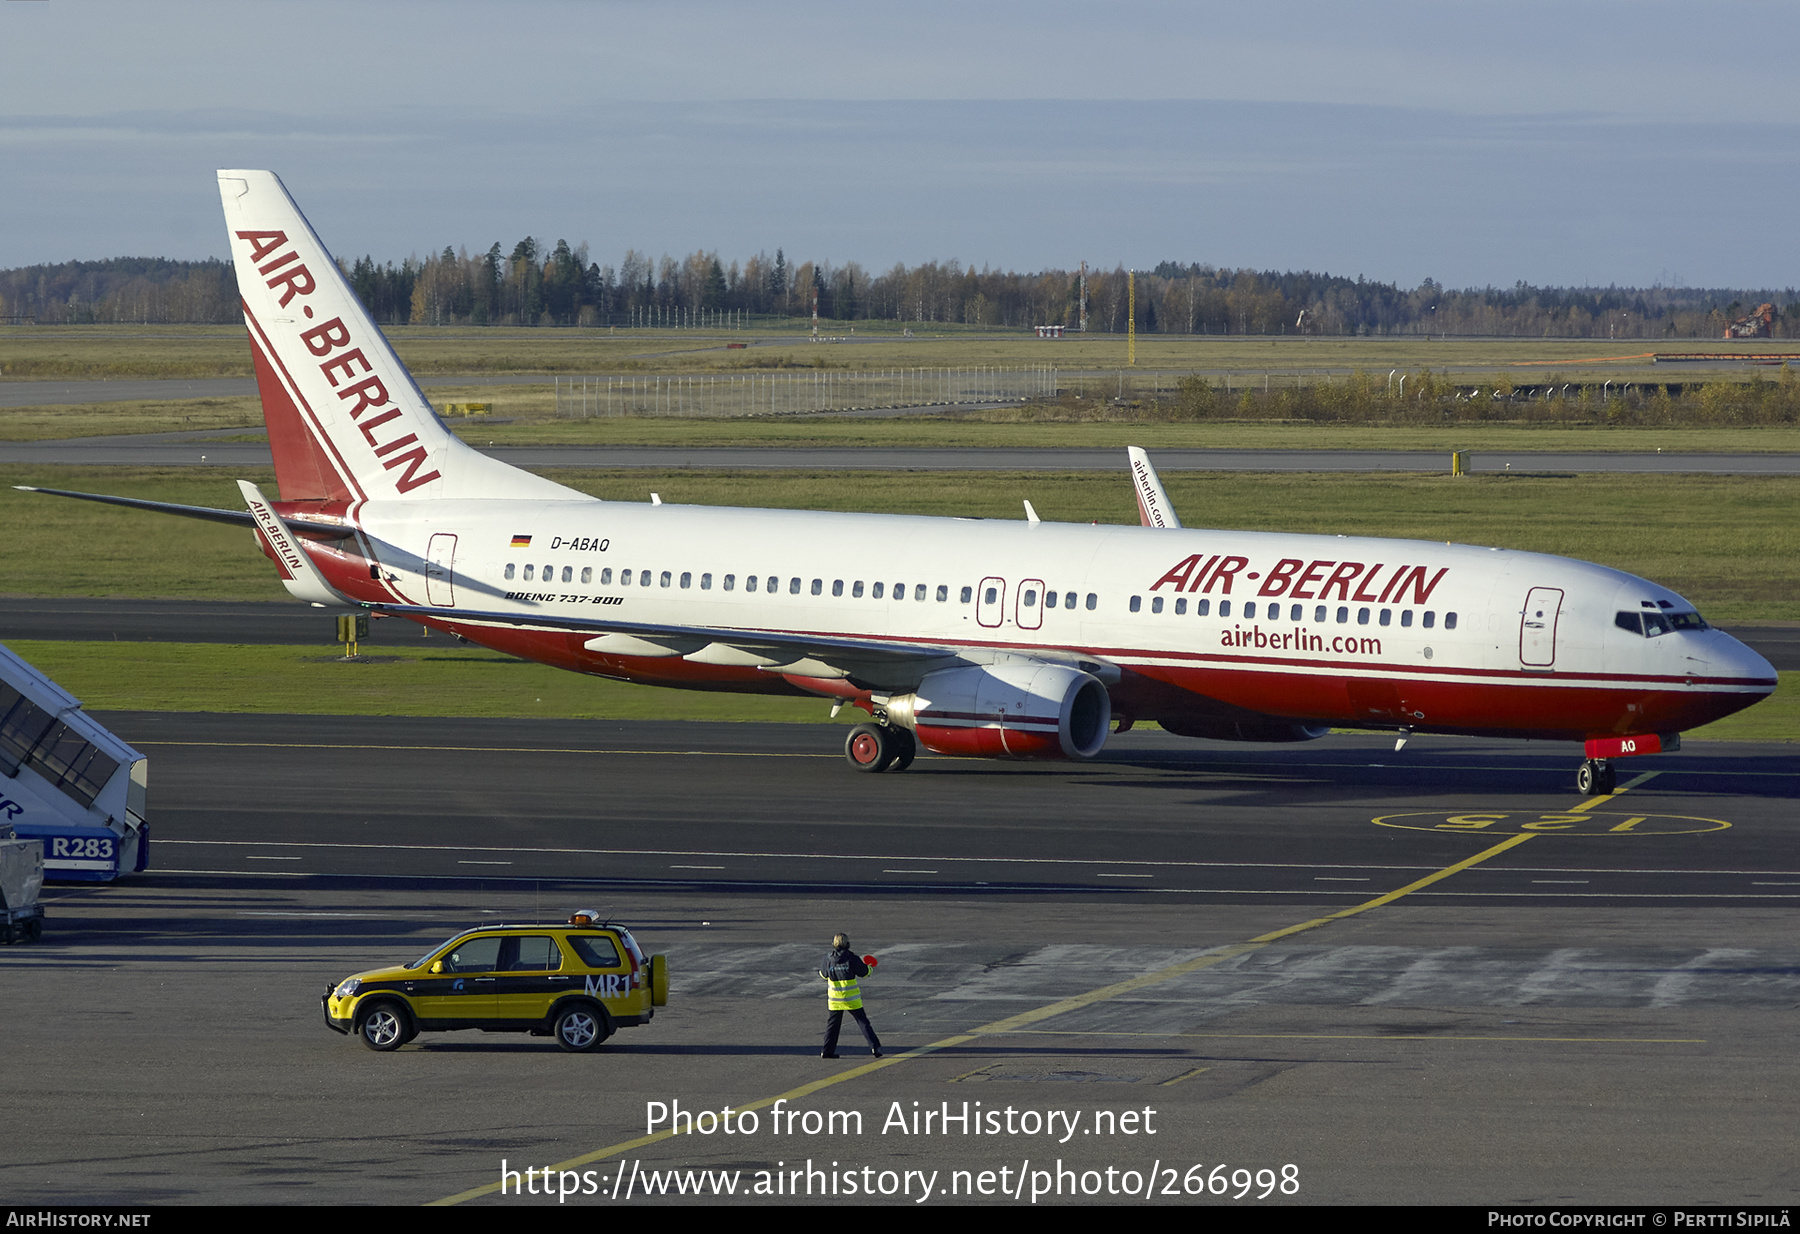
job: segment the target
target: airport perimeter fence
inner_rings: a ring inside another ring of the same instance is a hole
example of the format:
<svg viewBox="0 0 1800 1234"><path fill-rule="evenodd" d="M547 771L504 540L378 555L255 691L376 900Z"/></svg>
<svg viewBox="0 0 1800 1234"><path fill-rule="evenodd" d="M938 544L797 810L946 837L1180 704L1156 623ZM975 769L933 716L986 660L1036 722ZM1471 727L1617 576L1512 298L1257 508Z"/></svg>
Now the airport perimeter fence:
<svg viewBox="0 0 1800 1234"><path fill-rule="evenodd" d="M810 370L768 373L573 377L555 377L556 415L572 418L595 418L633 415L719 417L796 414L1011 402L1057 397L1059 371L1053 366L917 368L866 370Z"/></svg>

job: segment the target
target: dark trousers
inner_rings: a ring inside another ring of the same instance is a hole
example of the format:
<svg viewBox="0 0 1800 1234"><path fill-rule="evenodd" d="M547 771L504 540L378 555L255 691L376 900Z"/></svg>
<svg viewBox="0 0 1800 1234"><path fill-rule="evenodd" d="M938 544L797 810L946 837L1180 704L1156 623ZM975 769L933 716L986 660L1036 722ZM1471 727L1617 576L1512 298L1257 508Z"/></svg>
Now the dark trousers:
<svg viewBox="0 0 1800 1234"><path fill-rule="evenodd" d="M823 1053L830 1055L836 1052L843 1017L846 1013L841 1010L828 1011L824 1040ZM882 1046L864 1010L858 1007L848 1012L858 1024L871 1050L879 1050Z"/></svg>

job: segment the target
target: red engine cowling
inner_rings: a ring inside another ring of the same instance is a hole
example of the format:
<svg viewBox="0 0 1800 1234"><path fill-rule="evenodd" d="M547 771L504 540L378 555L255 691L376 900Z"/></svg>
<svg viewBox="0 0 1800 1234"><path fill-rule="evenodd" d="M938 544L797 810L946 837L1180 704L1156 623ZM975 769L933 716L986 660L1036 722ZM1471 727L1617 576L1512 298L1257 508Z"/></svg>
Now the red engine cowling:
<svg viewBox="0 0 1800 1234"><path fill-rule="evenodd" d="M1111 719L1110 699L1103 683L1092 675L1068 666L1039 661L948 669L928 674L914 693L890 698L885 705L889 721L914 730L921 745L934 752L962 756L1044 759L1093 757L1104 746Z"/></svg>

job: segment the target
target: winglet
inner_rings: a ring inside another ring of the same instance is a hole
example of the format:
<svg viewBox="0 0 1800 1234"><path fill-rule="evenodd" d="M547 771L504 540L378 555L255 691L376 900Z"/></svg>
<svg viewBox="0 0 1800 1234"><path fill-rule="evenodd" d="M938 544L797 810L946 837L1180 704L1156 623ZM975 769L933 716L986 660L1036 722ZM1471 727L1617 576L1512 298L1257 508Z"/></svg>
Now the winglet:
<svg viewBox="0 0 1800 1234"><path fill-rule="evenodd" d="M1180 529L1182 525L1146 452L1141 447L1128 447L1128 456L1142 524L1146 527L1170 529Z"/></svg>
<svg viewBox="0 0 1800 1234"><path fill-rule="evenodd" d="M1039 524L1041 520L1032 504L1029 500L1024 500L1024 506L1026 513L1028 523L1035 525Z"/></svg>
<svg viewBox="0 0 1800 1234"><path fill-rule="evenodd" d="M254 484L239 480L239 486L258 531L273 549L282 573L282 581L287 590L297 598L321 607L353 607L352 603L329 586L306 553L301 542Z"/></svg>

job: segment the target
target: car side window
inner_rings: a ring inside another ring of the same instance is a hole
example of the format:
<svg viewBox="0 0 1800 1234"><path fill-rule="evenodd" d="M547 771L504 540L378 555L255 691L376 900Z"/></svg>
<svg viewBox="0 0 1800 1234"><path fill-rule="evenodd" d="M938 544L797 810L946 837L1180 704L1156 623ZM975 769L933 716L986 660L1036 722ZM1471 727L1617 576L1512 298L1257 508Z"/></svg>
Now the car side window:
<svg viewBox="0 0 1800 1234"><path fill-rule="evenodd" d="M556 971L562 967L562 955L554 939L548 936L523 936L511 941L516 942L516 955L508 966L508 971Z"/></svg>
<svg viewBox="0 0 1800 1234"><path fill-rule="evenodd" d="M584 966L591 969L609 969L618 967L622 964L617 947L610 937L603 935L569 935L568 940Z"/></svg>
<svg viewBox="0 0 1800 1234"><path fill-rule="evenodd" d="M453 973L483 972L494 971L497 967L502 938L497 935L467 940L454 948L442 957L443 971Z"/></svg>

